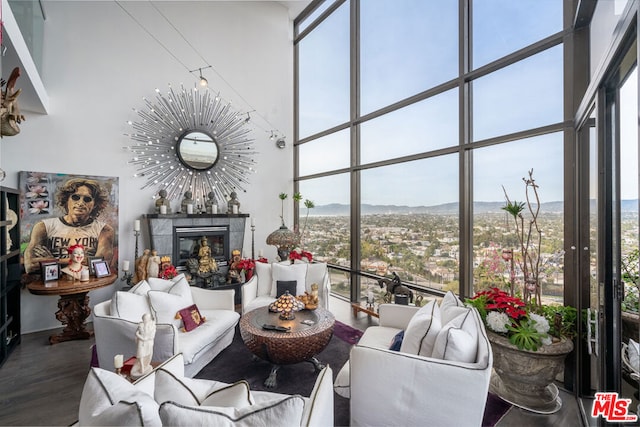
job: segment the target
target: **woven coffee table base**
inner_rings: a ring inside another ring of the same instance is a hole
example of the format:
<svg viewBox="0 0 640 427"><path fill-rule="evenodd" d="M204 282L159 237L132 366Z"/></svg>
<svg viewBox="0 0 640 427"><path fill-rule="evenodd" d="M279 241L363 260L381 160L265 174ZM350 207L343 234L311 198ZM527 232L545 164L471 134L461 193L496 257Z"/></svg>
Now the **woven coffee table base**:
<svg viewBox="0 0 640 427"><path fill-rule="evenodd" d="M294 320L286 321L280 320L277 313L269 313L267 307L263 307L244 314L240 321L240 330L244 343L254 355L273 364L271 372L265 383L265 387L273 387L277 385L276 376L280 365L293 364L308 361L314 364L317 371L324 367L314 356L321 352L328 344L332 336L335 319L332 313L321 308L311 311L305 310L297 312ZM282 326L290 328L290 332L281 332L264 329L263 324ZM314 321L313 326L300 323L305 320Z"/></svg>

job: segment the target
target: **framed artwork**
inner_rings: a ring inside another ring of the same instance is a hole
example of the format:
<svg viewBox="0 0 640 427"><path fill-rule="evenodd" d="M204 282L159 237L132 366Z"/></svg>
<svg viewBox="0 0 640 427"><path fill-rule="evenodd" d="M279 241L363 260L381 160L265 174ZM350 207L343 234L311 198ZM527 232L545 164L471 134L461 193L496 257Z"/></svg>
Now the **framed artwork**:
<svg viewBox="0 0 640 427"><path fill-rule="evenodd" d="M110 275L110 271L109 266L107 262L102 260L103 261L97 261L93 263L95 270L95 274L97 278L100 278L105 277Z"/></svg>
<svg viewBox="0 0 640 427"><path fill-rule="evenodd" d="M103 257L89 256L87 258L87 267L88 265L90 275L96 276L94 263L98 261L104 261Z"/></svg>
<svg viewBox="0 0 640 427"><path fill-rule="evenodd" d="M41 271L42 277L44 282L51 281L59 279L60 273L59 264L53 260L48 262L41 262Z"/></svg>
<svg viewBox="0 0 640 427"><path fill-rule="evenodd" d="M57 260L64 265L69 258L68 247L80 244L85 248L85 257L96 256L101 257L108 262L110 269L116 268L118 249L118 195L119 191L118 178L88 175L74 175L58 173L23 171L19 173L20 205L20 224L22 260L26 273L40 273L40 262Z"/></svg>

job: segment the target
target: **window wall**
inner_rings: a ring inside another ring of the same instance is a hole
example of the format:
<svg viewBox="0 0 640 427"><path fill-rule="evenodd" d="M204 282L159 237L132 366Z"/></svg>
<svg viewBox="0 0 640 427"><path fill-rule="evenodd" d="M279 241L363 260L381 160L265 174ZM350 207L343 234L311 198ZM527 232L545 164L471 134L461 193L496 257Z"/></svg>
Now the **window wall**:
<svg viewBox="0 0 640 427"><path fill-rule="evenodd" d="M520 271L502 256L504 250L514 249L516 236L504 213L505 191L512 200L525 201L524 179L532 168L540 194L540 221L545 236L539 249L543 263L543 295L561 300L563 293L563 155L565 123L563 115L563 0L465 0L436 2L419 0L340 0L314 2L308 15L300 17L295 24L297 95L295 152L297 189L316 206L308 211L301 206L298 217L299 227L305 230L305 247L333 266L332 283L334 292L357 301L378 277L397 273L405 283L424 292L438 294L450 289L466 296L484 286L506 286L510 281L521 282Z"/></svg>

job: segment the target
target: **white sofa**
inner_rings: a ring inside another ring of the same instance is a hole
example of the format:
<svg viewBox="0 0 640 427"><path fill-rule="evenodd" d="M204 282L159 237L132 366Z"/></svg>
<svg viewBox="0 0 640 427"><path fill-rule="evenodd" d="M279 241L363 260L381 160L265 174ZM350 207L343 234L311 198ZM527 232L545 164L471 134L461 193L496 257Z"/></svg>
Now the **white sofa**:
<svg viewBox="0 0 640 427"><path fill-rule="evenodd" d="M254 276L242 286L242 314L254 309L268 305L276 300L277 281L297 281L297 287L296 296L311 291L311 284L318 284L319 303L321 307L328 309L328 305L330 290L330 280L327 263L309 263L297 261L293 264L289 261L269 264L257 262Z"/></svg>
<svg viewBox="0 0 640 427"><path fill-rule="evenodd" d="M154 342L153 359L161 361L179 353L183 354L185 375L191 378L195 375L224 349L231 344L239 318L234 305L234 290L209 290L190 286L182 274L171 280L151 279L139 283L127 292L116 291L112 299L98 304L93 308L93 323L99 367L109 370L114 370L114 355L122 354L125 359L136 355L135 333L143 313L151 313L156 321L156 333ZM176 318L176 312L193 304L196 305L202 317L206 319L200 326L188 332L184 332L182 321Z"/></svg>
<svg viewBox="0 0 640 427"><path fill-rule="evenodd" d="M333 426L334 416L333 403L332 370L327 366L319 373L314 387L309 397L250 390L246 381L229 384L211 380L191 379L184 376L184 361L179 353L133 384L114 373L98 368L91 368L84 386L79 407L78 421L75 425L85 426L96 425L125 426L188 426L203 425L216 426L221 425L244 426L269 425L288 426Z"/></svg>
<svg viewBox="0 0 640 427"><path fill-rule="evenodd" d="M338 374L334 386L336 392L345 397L350 397L350 408L351 426L390 426L394 425L411 426L434 425L481 426L490 382L493 360L491 348L483 323L476 309L465 307L453 293L448 293L439 306L435 300L419 309L412 306L389 304L379 305L379 326L369 327L351 351L349 360ZM399 351L390 349L390 344L400 331L404 331L404 337Z"/></svg>

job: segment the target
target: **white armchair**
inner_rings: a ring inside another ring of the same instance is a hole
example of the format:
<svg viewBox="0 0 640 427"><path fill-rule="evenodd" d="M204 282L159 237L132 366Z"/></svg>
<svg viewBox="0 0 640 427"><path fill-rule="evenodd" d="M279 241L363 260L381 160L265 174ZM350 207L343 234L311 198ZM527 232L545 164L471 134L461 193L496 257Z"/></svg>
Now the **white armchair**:
<svg viewBox="0 0 640 427"><path fill-rule="evenodd" d="M99 367L108 370L113 370L114 355L123 354L125 359L136 355L135 333L143 313L147 312L152 314L156 321L156 333L154 343L153 360L163 361L178 353L183 353L185 376L192 377L211 361L218 353L231 344L239 318L234 305L234 290L210 290L189 286L187 282L179 278L173 281L164 281L160 279L150 279L151 286L145 281L141 282L128 292L116 292L111 300L96 304L93 310L93 322ZM195 304L206 321L189 332L184 331L180 320L175 318L178 311L191 305Z"/></svg>
<svg viewBox="0 0 640 427"><path fill-rule="evenodd" d="M434 300L431 307L425 305L420 313L424 315L426 310L433 309L432 318L442 314L442 321L432 321L413 344L408 342L409 324L417 320L418 309L411 306L387 304L379 306L380 326L369 327L360 340L351 350L350 359L339 373L334 386L337 393L350 398L351 426L381 425L423 426L428 425L448 425L481 426L491 377L493 357L490 344L481 318L476 309L469 309L465 326L459 322L452 328L446 326L450 317L438 312L439 308ZM389 350L390 344L399 331L406 331L401 351ZM452 335L461 335L463 330L470 333L456 349L444 348L455 344ZM460 314L466 309L459 304L456 309ZM422 353L432 351L431 357L412 353ZM472 346L473 354L461 355ZM452 360L459 358L470 361Z"/></svg>
<svg viewBox="0 0 640 427"><path fill-rule="evenodd" d="M318 285L319 305L328 310L328 305L330 290L330 280L327 263L311 263L297 262L293 264L288 261L281 263L270 264L257 262L254 276L241 287L242 297L242 314L257 308L266 306L276 300L277 281L290 281L294 280L298 283L295 295L300 295L311 291L311 287L314 283Z"/></svg>

